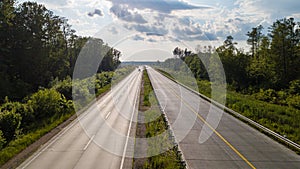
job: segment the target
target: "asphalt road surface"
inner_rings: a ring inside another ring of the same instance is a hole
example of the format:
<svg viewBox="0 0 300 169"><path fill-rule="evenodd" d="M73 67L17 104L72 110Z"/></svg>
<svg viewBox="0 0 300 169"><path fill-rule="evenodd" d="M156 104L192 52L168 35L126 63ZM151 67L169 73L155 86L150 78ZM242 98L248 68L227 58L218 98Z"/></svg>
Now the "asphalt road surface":
<svg viewBox="0 0 300 169"><path fill-rule="evenodd" d="M158 99L164 110L167 118L173 130L175 137L179 143L179 146L187 163L189 168L198 169L198 168L211 169L225 169L244 168L281 169L300 169L300 156L287 148L230 115L224 112L218 125L214 129L214 124L209 124L206 120L208 116L212 117L223 112L197 95L173 82L150 67L146 68ZM210 114L208 113L210 108L213 110ZM205 139L207 135L209 136L207 140Z"/></svg>
<svg viewBox="0 0 300 169"><path fill-rule="evenodd" d="M142 75L141 71L137 69L119 83L107 94L93 104L73 122L47 143L28 159L17 168L40 169L94 169L98 168L103 169L114 169L127 168L125 162L125 156L129 156L133 151L133 142L128 137L132 128L132 123L137 117L138 99Z"/></svg>

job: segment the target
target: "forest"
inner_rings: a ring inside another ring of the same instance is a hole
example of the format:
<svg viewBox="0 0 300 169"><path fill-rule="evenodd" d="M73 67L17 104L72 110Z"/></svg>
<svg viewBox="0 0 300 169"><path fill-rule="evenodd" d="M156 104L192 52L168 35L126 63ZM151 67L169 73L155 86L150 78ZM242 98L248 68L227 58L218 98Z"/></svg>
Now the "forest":
<svg viewBox="0 0 300 169"><path fill-rule="evenodd" d="M16 154L75 113L72 101L72 76L77 57L83 47L90 49L85 44L90 41L98 48L108 52L103 56L98 57L103 59L98 69L98 73L94 79L87 77L79 84L95 90L95 94L99 95L108 89L114 75L113 71L119 66L120 62L121 52L116 49L110 47L100 39L78 36L66 18L55 15L43 5L33 2L25 2L20 4L14 0L4 0L0 2L0 111L0 165L1 165ZM88 91L77 91L79 92L90 92Z"/></svg>
<svg viewBox="0 0 300 169"><path fill-rule="evenodd" d="M288 95L300 95L300 30L294 30L295 26L300 24L295 22L293 18L285 19L276 20L268 29L268 34L266 35L262 33L264 28L261 25L253 28L246 35L248 36L247 43L250 47L250 52L245 52L243 48L237 49L237 44L232 36L228 36L221 46L217 47L207 46L198 46L196 50L197 54L193 53L187 49L184 50L176 47L173 52L175 58L169 59L164 62L163 66L179 70L180 66L176 65L176 58L184 61L194 75L196 79L205 80L209 80L208 71L215 69L212 56L218 56L222 63L226 76L226 80L232 90L245 94L252 94L261 92L272 97L288 97ZM289 104L272 98L260 98L279 104ZM207 63L208 67L204 66L203 61ZM299 105L295 105L291 103L295 107L300 108ZM300 101L298 96L294 99Z"/></svg>
<svg viewBox="0 0 300 169"><path fill-rule="evenodd" d="M17 6L15 0L5 0L0 2L1 13L0 14L0 72L0 99L3 103L5 96L10 96L10 99L16 100L20 100L27 95L35 91L40 87L47 87L52 80L56 78L60 80L72 75L76 60L82 48L90 38L86 37L77 36L66 18L54 15L52 11L46 9L45 6L32 2L26 2ZM111 49L103 59L102 65L99 66L99 72L106 71L111 71L118 67L120 54L116 49ZM110 48L101 39L97 39L100 48Z"/></svg>

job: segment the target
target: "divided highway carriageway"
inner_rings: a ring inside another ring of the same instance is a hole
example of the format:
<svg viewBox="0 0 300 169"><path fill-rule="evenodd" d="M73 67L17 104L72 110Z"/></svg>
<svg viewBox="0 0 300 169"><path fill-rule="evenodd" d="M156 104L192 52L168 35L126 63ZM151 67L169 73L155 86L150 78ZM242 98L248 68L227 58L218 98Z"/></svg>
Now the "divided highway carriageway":
<svg viewBox="0 0 300 169"><path fill-rule="evenodd" d="M220 121L216 127L206 121L207 115L214 116L214 114L208 114L209 110L213 109L212 113L221 113L221 110L196 94L172 81L147 65L146 70L153 86L155 94L163 110L180 148L183 157L187 164L187 168L194 169L202 168L207 169L261 168L264 169L300 169L300 156L294 152L241 121L224 112ZM111 169L132 168L131 159L125 156L132 156L134 144L134 139L130 138L135 136L135 122L137 118L138 110L138 102L141 86L142 72L137 69L115 86L112 90L94 103L72 123L64 129L17 168L40 169Z"/></svg>

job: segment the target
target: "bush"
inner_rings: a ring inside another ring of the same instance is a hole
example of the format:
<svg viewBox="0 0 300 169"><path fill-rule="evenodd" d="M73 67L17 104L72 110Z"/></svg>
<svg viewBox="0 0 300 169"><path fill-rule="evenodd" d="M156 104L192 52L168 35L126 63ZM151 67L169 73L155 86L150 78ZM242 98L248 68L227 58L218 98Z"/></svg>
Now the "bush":
<svg viewBox="0 0 300 169"><path fill-rule="evenodd" d="M300 94L300 80L295 80L290 82L289 91L290 94Z"/></svg>
<svg viewBox="0 0 300 169"><path fill-rule="evenodd" d="M0 150L5 146L6 142L6 141L3 135L3 133L0 129Z"/></svg>
<svg viewBox="0 0 300 169"><path fill-rule="evenodd" d="M283 105L287 105L287 100L286 100L288 96L288 93L284 91L278 91L277 94L277 104Z"/></svg>
<svg viewBox="0 0 300 169"><path fill-rule="evenodd" d="M71 77L68 76L65 80L57 82L56 83L54 86L53 84L53 88L65 96L67 100L72 100L72 82Z"/></svg>
<svg viewBox="0 0 300 169"><path fill-rule="evenodd" d="M23 132L24 131L27 132L30 128L34 121L33 111L32 107L27 104L25 104L18 102L12 102L6 101L6 103L5 103L1 106L0 111L10 111L14 113L20 114L22 118L21 123L20 129L21 127Z"/></svg>
<svg viewBox="0 0 300 169"><path fill-rule="evenodd" d="M0 166L6 162L11 158L31 144L35 141L70 117L74 112L72 102L67 100L56 91L53 89L45 89L38 92L32 95L28 100L28 104L24 104L16 102L8 102L3 105L2 108L4 112L10 112L8 113L16 112L12 115L19 117L17 118L19 122L22 121L20 128L16 125L10 124L5 125L10 127L5 128L1 127L1 119L0 121L0 159ZM51 111L53 107L56 111L55 114L48 118L39 120L35 118L37 114L39 114L38 110L42 111L46 111L47 107ZM15 140L11 140L5 139L5 134L6 132L12 134L13 132L15 136L17 131L23 131L22 135L18 135ZM51 103L47 103L47 101L55 101L54 107ZM0 118L4 115L0 111ZM43 126L40 124L44 124L47 123L47 125ZM11 131L14 127L15 132ZM27 129L25 134L24 129ZM3 130L3 137L1 136ZM22 120L20 120L22 114ZM28 120L24 120L25 117ZM32 111L35 110L35 112Z"/></svg>
<svg viewBox="0 0 300 169"><path fill-rule="evenodd" d="M45 120L48 118L65 113L69 113L69 111L71 111L72 106L72 102L65 100L67 99L54 89L42 89L44 90L40 90L32 95L27 102L32 108L34 113L34 119L37 121Z"/></svg>
<svg viewBox="0 0 300 169"><path fill-rule="evenodd" d="M271 89L267 89L267 90L260 89L260 91L258 93L254 94L255 98L257 98L259 100L268 102L273 103L277 102L276 101L277 94L275 90Z"/></svg>
<svg viewBox="0 0 300 169"><path fill-rule="evenodd" d="M14 139L16 133L20 126L22 117L21 116L20 114L16 113L15 113L11 111L4 110L3 112L0 112L0 129L3 133L4 138L9 142L10 141Z"/></svg>
<svg viewBox="0 0 300 169"><path fill-rule="evenodd" d="M291 96L287 98L287 104L291 107L293 107L297 109L300 109L300 95L294 95L296 96Z"/></svg>
<svg viewBox="0 0 300 169"><path fill-rule="evenodd" d="M253 94L253 95L256 99L274 104L282 105L292 107L298 109L300 109L300 95L296 94L295 94L298 89L296 89L297 87L296 81L293 81L292 85L291 85L289 90L285 91L281 90L282 91L276 91L272 89L265 90L261 89L260 88L260 92Z"/></svg>
<svg viewBox="0 0 300 169"><path fill-rule="evenodd" d="M210 82L205 80L200 80L202 81L197 81L198 89L199 93L203 94L209 97L211 96L211 84Z"/></svg>

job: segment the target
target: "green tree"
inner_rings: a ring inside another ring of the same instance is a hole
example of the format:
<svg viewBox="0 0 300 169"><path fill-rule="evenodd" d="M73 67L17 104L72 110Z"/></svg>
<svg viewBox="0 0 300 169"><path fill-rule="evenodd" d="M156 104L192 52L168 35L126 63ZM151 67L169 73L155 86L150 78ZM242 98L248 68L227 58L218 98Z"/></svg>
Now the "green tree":
<svg viewBox="0 0 300 169"><path fill-rule="evenodd" d="M66 18L53 15L53 12L48 10L42 5L32 2L26 2L16 6L14 0L5 0L0 2L0 62L0 100L9 95L13 100L20 100L27 95L35 91L40 87L47 87L50 81L57 77L61 80L68 76L72 76L73 71L76 60L82 48L86 43L89 38L76 36L74 31ZM114 52L108 54L104 65L107 65L105 70L114 70L120 63L119 58L122 54L116 50L111 50ZM110 47L106 45L103 42L96 47L104 51L109 51Z"/></svg>
<svg viewBox="0 0 300 169"><path fill-rule="evenodd" d="M275 65L276 76L278 80L278 87L286 87L289 81L296 79L294 78L299 78L300 69L299 66L300 61L298 52L299 46L300 32L298 31L294 32L294 28L296 24L293 18L277 20L270 28L270 37L272 38L271 47L271 51L270 49L272 59Z"/></svg>
<svg viewBox="0 0 300 169"><path fill-rule="evenodd" d="M252 28L252 31L247 33L246 35L250 38L247 39L247 44L252 46L251 47L252 58L257 59L259 59L258 52L259 46L260 48L260 44L262 37L262 32L261 32L263 28L262 25L259 25L259 26Z"/></svg>
<svg viewBox="0 0 300 169"><path fill-rule="evenodd" d="M231 84L238 90L240 90L248 86L247 71L246 69L249 63L249 57L241 51L237 49L235 45L237 44L237 43L233 41L233 37L232 36L228 36L226 40L224 41L223 45L216 49L217 52L222 62L226 76L226 78L227 82Z"/></svg>
<svg viewBox="0 0 300 169"><path fill-rule="evenodd" d="M21 115L17 113L11 112L13 111L8 111L4 110L3 112L0 112L0 129L3 133L4 138L9 142L10 141L15 137L16 132L19 128L21 123Z"/></svg>
<svg viewBox="0 0 300 169"><path fill-rule="evenodd" d="M250 81L250 85L255 87L256 88L265 88L265 89L274 87L276 81L275 76L276 72L275 71L275 65L270 56L270 41L268 37L264 36L261 39L261 43L257 52L257 57L253 58L250 59L250 63L247 69Z"/></svg>

